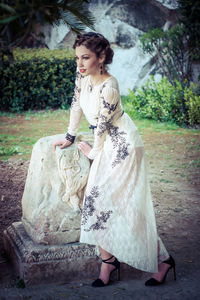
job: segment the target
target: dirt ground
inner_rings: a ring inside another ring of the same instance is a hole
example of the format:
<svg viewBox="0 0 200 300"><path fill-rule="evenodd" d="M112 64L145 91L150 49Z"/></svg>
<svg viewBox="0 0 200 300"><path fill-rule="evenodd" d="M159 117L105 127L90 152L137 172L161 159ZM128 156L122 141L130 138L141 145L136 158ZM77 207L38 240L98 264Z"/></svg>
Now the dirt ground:
<svg viewBox="0 0 200 300"><path fill-rule="evenodd" d="M181 279L183 283L187 281L187 276L195 276L196 272L200 269L200 213L200 158L199 154L200 146L200 135L191 130L191 134L187 133L182 134L157 132L152 133L146 132L143 137L149 166L149 173L157 223L159 234L170 253L175 258L177 266L177 277ZM29 161L25 161L13 159L6 161L0 161L0 262L0 266L5 263L5 255L3 247L2 233L12 222L20 220L22 212L21 207L21 202ZM190 295L200 295L200 289L198 284L195 289L189 290L181 297L183 291L179 290L180 299L190 299ZM1 273L2 277L0 281L4 282L4 275ZM157 299L168 299L166 298L154 298ZM9 285L8 280L5 284ZM173 299L179 299L175 297Z"/></svg>
<svg viewBox="0 0 200 300"><path fill-rule="evenodd" d="M30 161L13 161L11 159L5 162L1 161L0 162L0 205L0 247L0 261L3 260L4 254L2 235L4 229L5 229L11 224L16 221L20 221L22 214L21 201L23 193L29 162Z"/></svg>

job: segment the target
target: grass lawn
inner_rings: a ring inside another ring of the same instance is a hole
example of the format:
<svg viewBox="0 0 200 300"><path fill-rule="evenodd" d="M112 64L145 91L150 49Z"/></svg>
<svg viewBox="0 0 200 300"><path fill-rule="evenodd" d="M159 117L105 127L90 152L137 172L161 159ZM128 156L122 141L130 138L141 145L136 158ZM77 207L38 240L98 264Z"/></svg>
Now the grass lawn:
<svg viewBox="0 0 200 300"><path fill-rule="evenodd" d="M10 113L0 113L0 160L6 160L12 156L13 158L30 159L32 147L37 140L42 137L66 132L69 122L69 110L48 110L44 111L34 112L29 111L22 114ZM182 128L174 124L168 123L162 123L146 119L142 120L134 120L134 121L140 132L146 145L147 151L147 155L150 157L155 154L155 147L151 148L153 143L159 152L160 146L166 150L165 157L166 160L170 160L172 150L176 148L178 139L184 146L183 151L194 151L196 152L200 150L200 145L199 141L200 135L200 130ZM88 127L89 125L86 119L84 117L81 122L79 131L89 131ZM199 157L189 163L199 165L200 163ZM171 136L170 146L167 141ZM126 111L126 106L124 104L125 109Z"/></svg>
<svg viewBox="0 0 200 300"><path fill-rule="evenodd" d="M32 147L37 140L42 137L47 136L63 133L67 131L69 120L69 110L54 110L56 111L46 110L48 111L30 112L30 111L22 114L8 113L0 113L0 159L5 160L12 156L24 159L30 159ZM79 131L87 131L89 125L85 118L83 118L80 127Z"/></svg>

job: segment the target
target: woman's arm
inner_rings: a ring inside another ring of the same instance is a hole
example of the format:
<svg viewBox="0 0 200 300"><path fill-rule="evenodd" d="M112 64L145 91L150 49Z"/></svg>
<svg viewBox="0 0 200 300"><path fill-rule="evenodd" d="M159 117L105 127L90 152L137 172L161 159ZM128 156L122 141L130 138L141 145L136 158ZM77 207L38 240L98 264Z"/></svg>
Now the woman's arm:
<svg viewBox="0 0 200 300"><path fill-rule="evenodd" d="M80 106L80 102L81 84L81 80L82 76L77 70L75 83L74 94L72 100L71 108L70 113L70 121L68 129L68 134L72 136L75 136L77 132L80 122L83 113Z"/></svg>
<svg viewBox="0 0 200 300"><path fill-rule="evenodd" d="M61 149L65 148L71 145L74 141L80 122L82 115L82 110L80 106L80 100L81 84L81 80L82 76L77 70L75 83L74 94L72 100L72 102L70 112L70 121L67 134L66 134L65 138L57 140L53 143L54 149L56 149L56 146L60 146Z"/></svg>
<svg viewBox="0 0 200 300"><path fill-rule="evenodd" d="M102 148L107 134L112 130L112 124L115 118L115 114L119 114L119 110L121 113L120 104L120 97L118 89L111 87L113 86L105 85L102 89L100 95L100 108L99 117L97 125L97 127L94 132L94 143L93 147L89 153L87 158L94 159L95 157L99 152Z"/></svg>

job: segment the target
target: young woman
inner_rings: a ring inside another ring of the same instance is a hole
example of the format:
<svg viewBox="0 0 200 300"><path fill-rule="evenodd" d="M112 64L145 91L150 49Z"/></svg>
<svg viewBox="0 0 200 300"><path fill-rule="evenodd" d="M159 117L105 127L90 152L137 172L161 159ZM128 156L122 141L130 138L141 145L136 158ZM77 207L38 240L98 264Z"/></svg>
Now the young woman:
<svg viewBox="0 0 200 300"><path fill-rule="evenodd" d="M138 132L137 128L127 114L123 111L120 100L120 94L117 80L108 73L106 66L112 62L113 52L107 39L100 34L91 32L76 36L74 46L78 70L76 79L74 96L72 100L69 129L65 139L55 141L54 147L59 146L63 148L70 146L74 141L81 117L83 112L94 131L94 144L92 148L86 142L79 142L78 147L89 159L93 160L91 167L83 203L80 242L97 245L101 253L102 263L99 278L91 284L95 287L102 287L109 284L110 274L117 270L119 279L120 261L124 262L138 269L149 272L154 272L153 277L144 284L147 285L157 285L163 283L169 270L173 268L175 277L175 262L169 255L157 233L155 218L146 166L143 142Z"/></svg>

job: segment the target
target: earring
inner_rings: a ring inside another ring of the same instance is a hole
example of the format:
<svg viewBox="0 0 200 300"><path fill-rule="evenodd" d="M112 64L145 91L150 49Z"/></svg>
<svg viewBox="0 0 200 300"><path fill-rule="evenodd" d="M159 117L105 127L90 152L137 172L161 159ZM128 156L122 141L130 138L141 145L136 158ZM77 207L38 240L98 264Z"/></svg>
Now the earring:
<svg viewBox="0 0 200 300"><path fill-rule="evenodd" d="M100 68L100 75L103 75L103 65L101 65Z"/></svg>

